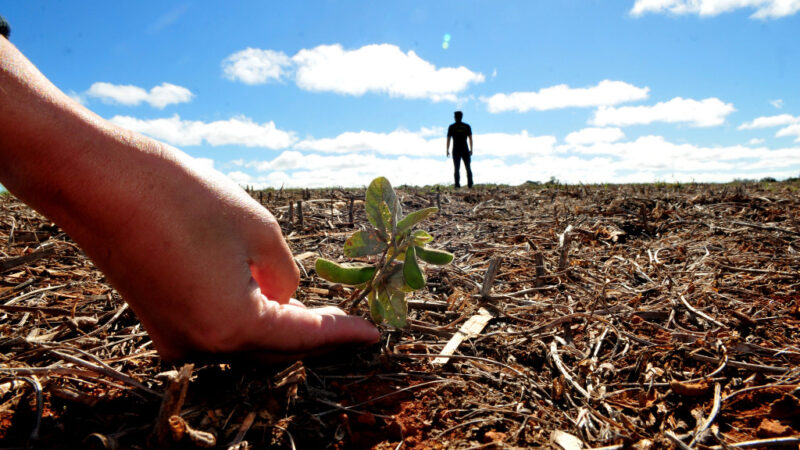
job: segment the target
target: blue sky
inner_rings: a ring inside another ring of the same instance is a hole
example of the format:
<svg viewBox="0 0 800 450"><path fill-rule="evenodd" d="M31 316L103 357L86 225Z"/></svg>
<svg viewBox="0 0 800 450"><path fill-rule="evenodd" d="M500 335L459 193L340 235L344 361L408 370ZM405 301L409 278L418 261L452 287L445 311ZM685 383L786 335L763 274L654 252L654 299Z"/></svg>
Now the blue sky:
<svg viewBox="0 0 800 450"><path fill-rule="evenodd" d="M517 184L530 180L545 181L552 177L571 183L682 181L723 182L735 179L800 176L800 0L724 0L384 1L64 2L32 1L4 3L0 10L12 26L11 40L58 87L103 117L173 145L243 185L285 187L362 186L381 174L397 185L452 184L452 164L445 156L445 134L454 110L462 110L474 133L473 169L476 182Z"/></svg>

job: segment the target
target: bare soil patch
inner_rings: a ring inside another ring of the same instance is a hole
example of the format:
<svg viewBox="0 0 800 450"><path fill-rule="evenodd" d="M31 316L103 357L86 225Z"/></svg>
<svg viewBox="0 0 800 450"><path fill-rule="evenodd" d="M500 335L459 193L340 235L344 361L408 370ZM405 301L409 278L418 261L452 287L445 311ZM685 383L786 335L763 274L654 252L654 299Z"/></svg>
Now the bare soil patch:
<svg viewBox="0 0 800 450"><path fill-rule="evenodd" d="M322 358L271 367L244 364L195 364L182 380L176 367L162 363L137 319L83 253L59 228L12 197L0 198L0 447L82 448L214 447L221 448L620 448L725 448L730 445L764 448L800 444L800 256L800 206L797 182L715 185L565 186L480 187L470 190L396 189L407 212L439 203L442 211L421 226L437 238L431 245L455 253L455 263L443 268L427 267L428 287L414 295L409 330L384 329L382 343L370 348L342 349ZM297 298L312 306L345 304L353 291L317 278L313 268L317 255L341 261L343 242L365 220L362 190L257 191L251 194L280 219L303 274ZM477 336L466 337L446 364L432 365L450 338L482 307L494 317ZM485 276L492 259L500 264L495 278Z"/></svg>

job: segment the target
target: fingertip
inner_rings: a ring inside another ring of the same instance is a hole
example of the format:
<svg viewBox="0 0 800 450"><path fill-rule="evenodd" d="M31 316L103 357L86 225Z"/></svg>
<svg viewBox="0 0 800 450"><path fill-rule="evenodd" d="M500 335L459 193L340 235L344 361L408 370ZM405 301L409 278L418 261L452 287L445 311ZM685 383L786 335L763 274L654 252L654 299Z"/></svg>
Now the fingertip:
<svg viewBox="0 0 800 450"><path fill-rule="evenodd" d="M380 341L380 332L372 322L360 317L347 315L343 313L341 315L337 315L336 320L341 321L343 326L340 329L340 340L345 341L360 342L372 344Z"/></svg>

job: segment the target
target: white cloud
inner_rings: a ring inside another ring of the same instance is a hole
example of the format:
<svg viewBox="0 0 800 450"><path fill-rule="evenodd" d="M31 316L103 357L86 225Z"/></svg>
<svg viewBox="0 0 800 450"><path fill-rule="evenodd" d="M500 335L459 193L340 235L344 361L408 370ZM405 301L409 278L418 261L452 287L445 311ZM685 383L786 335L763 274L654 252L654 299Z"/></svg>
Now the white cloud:
<svg viewBox="0 0 800 450"><path fill-rule="evenodd" d="M749 145L759 145L764 143L765 141L765 139L759 138L752 138L754 139L750 139L748 142Z"/></svg>
<svg viewBox="0 0 800 450"><path fill-rule="evenodd" d="M778 109L782 108L784 103L782 99L776 99L774 100L770 100L769 103L774 107L777 109Z"/></svg>
<svg viewBox="0 0 800 450"><path fill-rule="evenodd" d="M565 142L571 145L583 145L607 142L614 142L624 138L625 136L621 129L612 127L608 128L587 128L568 134L565 139Z"/></svg>
<svg viewBox="0 0 800 450"><path fill-rule="evenodd" d="M148 91L140 87L131 85L119 85L103 82L96 82L91 85L89 89L85 92L85 96L98 98L105 103L133 106L143 103L147 103L156 108L162 109L168 105L188 102L195 96L186 88L166 82L152 88Z"/></svg>
<svg viewBox="0 0 800 450"><path fill-rule="evenodd" d="M413 51L403 52L398 46L387 44L372 44L353 50L345 50L340 44L330 45L321 45L311 49L303 49L290 58L282 52L249 48L233 54L223 60L223 71L227 78L249 84L260 84L292 74L296 83L301 89L317 92L332 92L347 95L361 96L367 93L381 93L400 98L457 101L457 94L465 90L470 84L484 82L484 74L473 72L464 67L438 67L421 58Z"/></svg>
<svg viewBox="0 0 800 450"><path fill-rule="evenodd" d="M538 111L574 107L586 107L607 106L644 99L648 97L649 91L648 87L641 88L622 81L603 80L595 86L584 88L571 88L565 84L544 88L536 92L515 92L508 94L499 93L487 98L481 98L487 104L489 112L494 113L509 111L526 112L533 109Z"/></svg>
<svg viewBox="0 0 800 450"><path fill-rule="evenodd" d="M297 143L293 148L300 150L342 154L362 153L371 152L383 155L425 156L438 155L445 155L446 137L443 129L438 135L431 134L430 129L425 128L418 132L399 130L388 133L380 133L364 131L343 133L333 138L309 139ZM474 157L492 156L496 157L527 156L553 153L556 138L552 136L531 136L524 130L517 134L495 133L479 134L473 135Z"/></svg>
<svg viewBox="0 0 800 450"><path fill-rule="evenodd" d="M493 157L532 157L550 155L555 153L555 146L557 139L553 136L530 136L526 130L522 130L519 134L495 133L479 134L474 136L474 141L475 149L473 154L473 158L481 158L486 156Z"/></svg>
<svg viewBox="0 0 800 450"><path fill-rule="evenodd" d="M230 55L222 61L223 72L226 78L235 81L240 81L246 84L253 85L266 83L272 80L278 81L286 74L286 68L291 67L291 61L287 55L282 52L270 50L264 50L252 48L248 48Z"/></svg>
<svg viewBox="0 0 800 450"><path fill-rule="evenodd" d="M800 0L637 0L630 12L632 16L640 16L646 13L667 13L680 15L687 14L696 14L700 16L714 16L744 8L756 10L750 17L758 19L773 19L792 15L800 10Z"/></svg>
<svg viewBox="0 0 800 450"><path fill-rule="evenodd" d="M194 162L198 167L202 167L205 171L215 170L215 162L213 159L209 158L195 157L197 158L193 158Z"/></svg>
<svg viewBox="0 0 800 450"><path fill-rule="evenodd" d="M177 114L167 118L144 120L128 116L115 116L109 120L114 123L125 128L151 136L176 146L193 146L205 143L212 146L231 145L238 145L248 147L259 147L273 149L287 148L297 140L293 133L277 129L273 121L259 124L246 117L236 117L226 120L209 122L182 120Z"/></svg>
<svg viewBox="0 0 800 450"><path fill-rule="evenodd" d="M563 145L555 152L530 152L524 157L505 157L488 150L478 158L473 158L472 168L477 183L519 184L529 180L546 181L552 176L562 181L572 183L605 183L652 182L660 180L711 182L723 182L741 178L759 179L768 176L783 178L796 175L800 167L800 147L776 149L738 145L723 147L707 147L684 143L673 143L661 136L644 136L631 141L606 142L589 145ZM365 153L323 154L287 150L270 160L246 162L229 176L239 183L263 187L307 187L364 186L377 176L387 176L394 185L408 185L452 184L452 162L442 154L416 157ZM520 135L508 135L506 141L518 139ZM496 136L499 143L505 141Z"/></svg>
<svg viewBox="0 0 800 450"><path fill-rule="evenodd" d="M795 142L800 142L800 122L786 127L780 130L776 133L776 137L792 136L796 136Z"/></svg>
<svg viewBox="0 0 800 450"><path fill-rule="evenodd" d="M775 137L797 136L795 142L800 142L800 116L793 116L789 114L781 114L779 115L759 117L751 121L742 124L737 128L741 130L767 128L785 126L775 133Z"/></svg>
<svg viewBox="0 0 800 450"><path fill-rule="evenodd" d="M373 154L361 155L332 155L304 154L292 151L282 153L271 161L253 161L245 165L255 168L257 172L250 176L241 171L234 172L235 180L241 184L250 184L259 187L273 186L300 187L366 186L377 176L387 176L394 185L406 184L419 185L446 183L452 178L452 165L443 155L439 158L409 158L404 156L385 158Z"/></svg>
<svg viewBox="0 0 800 450"><path fill-rule="evenodd" d="M327 153L341 153L374 152L381 154L422 156L436 153L431 141L427 140L424 136L429 135L427 130L417 133L405 130L398 130L388 133L380 133L367 131L351 132L345 132L333 138L307 139L296 144L295 148L299 150L309 150ZM445 145L443 141L439 149L443 154Z"/></svg>
<svg viewBox="0 0 800 450"><path fill-rule="evenodd" d="M591 123L598 126L606 126L610 125L623 126L645 124L656 122L679 123L686 123L696 127L709 127L723 124L726 116L736 110L732 104L723 102L716 98L708 98L700 101L678 97L666 102L660 102L651 106L645 106L611 107L601 106L595 113Z"/></svg>
<svg viewBox="0 0 800 450"><path fill-rule="evenodd" d="M429 136L439 136L446 135L446 131L444 127L438 126L432 127L422 127L419 133L422 136L428 137Z"/></svg>
<svg viewBox="0 0 800 450"><path fill-rule="evenodd" d="M455 68L451 67L439 68L421 58L413 51L405 53L397 46L388 44L378 44L368 45L355 50L344 50L341 45L325 45L299 51L292 59L296 66L296 82L300 88L312 91L326 91L359 96L369 92L385 93L395 97L418 99L424 98L436 101L446 100L456 101L456 94L464 90L472 83L479 83L485 80L484 75L473 72L463 66Z"/></svg>
<svg viewBox="0 0 800 450"><path fill-rule="evenodd" d="M782 115L766 116L759 117L749 122L745 122L738 127L739 130L766 128L781 126L796 123L800 123L800 116L796 117L789 114L780 114Z"/></svg>

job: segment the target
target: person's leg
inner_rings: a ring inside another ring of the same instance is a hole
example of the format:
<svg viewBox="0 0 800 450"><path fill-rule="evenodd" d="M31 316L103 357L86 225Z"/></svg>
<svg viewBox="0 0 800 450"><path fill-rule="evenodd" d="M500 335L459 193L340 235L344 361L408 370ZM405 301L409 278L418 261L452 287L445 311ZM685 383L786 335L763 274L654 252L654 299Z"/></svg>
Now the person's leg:
<svg viewBox="0 0 800 450"><path fill-rule="evenodd" d="M470 188L472 188L473 184L473 178L471 170L471 158L469 153L468 152L463 155L463 160L466 171L467 176L468 186Z"/></svg>
<svg viewBox="0 0 800 450"><path fill-rule="evenodd" d="M454 175L454 188L460 188L460 164L461 156L459 152L455 151L453 153Z"/></svg>

